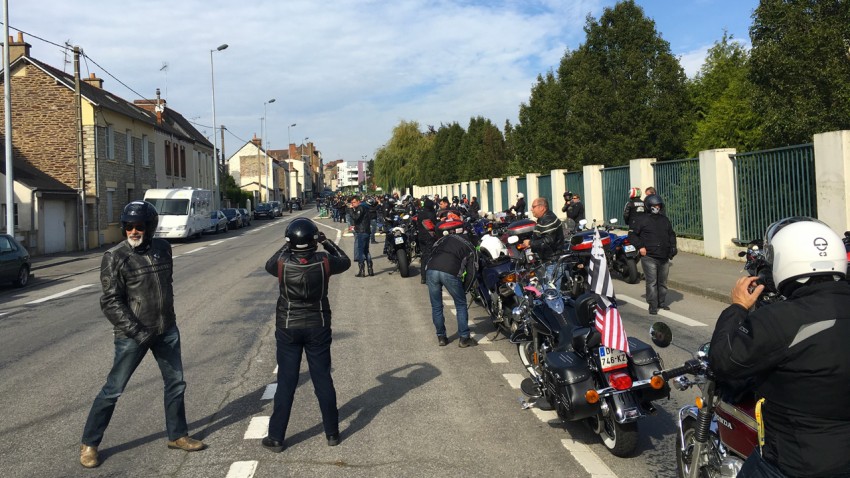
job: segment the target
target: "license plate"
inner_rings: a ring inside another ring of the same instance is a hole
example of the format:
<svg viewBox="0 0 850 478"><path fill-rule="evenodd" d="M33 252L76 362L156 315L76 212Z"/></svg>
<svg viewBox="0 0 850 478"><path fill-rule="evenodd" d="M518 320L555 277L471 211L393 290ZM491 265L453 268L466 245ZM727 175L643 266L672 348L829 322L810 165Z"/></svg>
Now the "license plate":
<svg viewBox="0 0 850 478"><path fill-rule="evenodd" d="M394 239L394 243L398 245L403 244L404 244L405 239L402 237L395 237Z"/></svg>
<svg viewBox="0 0 850 478"><path fill-rule="evenodd" d="M631 245L625 245L624 247L624 251L627 252L633 252L636 250L635 246Z"/></svg>
<svg viewBox="0 0 850 478"><path fill-rule="evenodd" d="M627 367L628 364L627 359L627 355L622 351L602 346L599 349L599 355L602 371L605 372Z"/></svg>

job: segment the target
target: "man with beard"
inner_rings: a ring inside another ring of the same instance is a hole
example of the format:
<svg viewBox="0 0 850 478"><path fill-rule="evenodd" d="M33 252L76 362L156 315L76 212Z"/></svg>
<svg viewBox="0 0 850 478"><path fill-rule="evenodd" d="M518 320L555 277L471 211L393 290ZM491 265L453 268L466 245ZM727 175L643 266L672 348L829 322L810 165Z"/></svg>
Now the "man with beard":
<svg viewBox="0 0 850 478"><path fill-rule="evenodd" d="M106 252L103 257L100 276L103 293L100 300L102 312L114 326L114 360L105 384L94 400L85 425L81 441L80 464L88 468L97 467L100 463L97 449L101 442L118 400L134 372L145 356L151 351L160 368L164 384L164 400L168 447L191 452L201 450L206 446L202 442L189 437L184 402L185 383L183 375L180 334L177 326L173 300L172 275L173 264L171 246L166 240L153 238L158 221L158 213L153 205L144 201L134 201L125 206L121 216L122 233L128 238Z"/></svg>

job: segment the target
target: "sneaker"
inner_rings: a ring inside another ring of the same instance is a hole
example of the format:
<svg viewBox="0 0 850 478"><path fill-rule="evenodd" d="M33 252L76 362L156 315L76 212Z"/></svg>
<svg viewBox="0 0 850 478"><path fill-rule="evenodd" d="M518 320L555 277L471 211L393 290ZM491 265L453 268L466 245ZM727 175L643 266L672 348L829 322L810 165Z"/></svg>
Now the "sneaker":
<svg viewBox="0 0 850 478"><path fill-rule="evenodd" d="M327 440L328 446L329 446L333 447L338 445L340 441L339 433L338 432L327 436Z"/></svg>
<svg viewBox="0 0 850 478"><path fill-rule="evenodd" d="M443 335L440 335L436 338L438 338L438 345L441 346L446 346L448 343L447 337Z"/></svg>
<svg viewBox="0 0 850 478"><path fill-rule="evenodd" d="M267 436L262 439L262 446L271 451L277 453L281 453L284 449L284 445L282 441L278 441L271 438Z"/></svg>
<svg viewBox="0 0 850 478"><path fill-rule="evenodd" d="M460 348L464 348L472 346L476 346L478 344L476 340L474 338L470 337L461 337L459 341L459 346Z"/></svg>

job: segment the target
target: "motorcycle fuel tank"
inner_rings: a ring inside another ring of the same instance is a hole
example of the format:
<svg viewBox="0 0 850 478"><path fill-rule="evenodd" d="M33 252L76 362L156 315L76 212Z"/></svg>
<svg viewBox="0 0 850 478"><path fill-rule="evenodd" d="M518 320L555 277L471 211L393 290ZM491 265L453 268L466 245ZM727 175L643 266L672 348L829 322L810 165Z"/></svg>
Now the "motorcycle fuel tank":
<svg viewBox="0 0 850 478"><path fill-rule="evenodd" d="M751 399L734 405L724 401L719 401L715 409L720 437L723 444L742 457L746 457L750 455L757 445L757 423L755 419L755 401Z"/></svg>

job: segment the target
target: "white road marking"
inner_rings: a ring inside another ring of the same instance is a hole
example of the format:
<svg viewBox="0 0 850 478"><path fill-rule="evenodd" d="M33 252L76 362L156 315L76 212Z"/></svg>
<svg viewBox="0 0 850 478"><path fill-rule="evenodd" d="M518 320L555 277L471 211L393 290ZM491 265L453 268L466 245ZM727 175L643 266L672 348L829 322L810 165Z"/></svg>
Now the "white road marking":
<svg viewBox="0 0 850 478"><path fill-rule="evenodd" d="M29 302L26 303L26 305L38 304L68 295L80 290L93 286L95 284L84 284L86 285L79 286L47 297Z"/></svg>
<svg viewBox="0 0 850 478"><path fill-rule="evenodd" d="M278 371L278 366L276 365L273 371L273 375L274 374L276 375Z"/></svg>
<svg viewBox="0 0 850 478"><path fill-rule="evenodd" d="M545 423L556 423L560 422L560 418L555 410L542 410L536 407L532 407L531 410L537 417L541 421Z"/></svg>
<svg viewBox="0 0 850 478"><path fill-rule="evenodd" d="M697 327L705 327L708 325L673 312L660 309L658 314L688 326ZM616 298L621 299L634 306L647 310L649 309L648 305L644 302L628 296L618 294Z"/></svg>
<svg viewBox="0 0 850 478"><path fill-rule="evenodd" d="M499 351L484 351L485 354L492 363L509 363L508 359Z"/></svg>
<svg viewBox="0 0 850 478"><path fill-rule="evenodd" d="M258 461L241 461L232 463L226 476L226 478L252 478L257 468Z"/></svg>
<svg viewBox="0 0 850 478"><path fill-rule="evenodd" d="M200 247L190 251L184 253L183 255L186 255L191 254L195 252L200 251L206 248L208 246L203 246L201 247Z"/></svg>
<svg viewBox="0 0 850 478"><path fill-rule="evenodd" d="M492 344L492 343L489 338L488 339L486 335L481 335L475 334L474 337L479 344L487 345Z"/></svg>
<svg viewBox="0 0 850 478"><path fill-rule="evenodd" d="M562 439L562 444L585 469L592 477L607 478L617 478L617 475L587 446L572 439Z"/></svg>
<svg viewBox="0 0 850 478"><path fill-rule="evenodd" d="M508 382L511 387L515 389L519 389L521 384L525 377L521 374L503 374L503 376Z"/></svg>
<svg viewBox="0 0 850 478"><path fill-rule="evenodd" d="M220 240L209 244L209 246L215 246L220 244L226 241L224 240Z"/></svg>
<svg viewBox="0 0 850 478"><path fill-rule="evenodd" d="M273 383L268 385L267 386L262 396L261 395L261 400L269 400L273 399L277 388L277 383Z"/></svg>
<svg viewBox="0 0 850 478"><path fill-rule="evenodd" d="M257 417L253 417L250 422L247 430L244 435L244 439L261 439L267 436L270 417L268 416L261 416Z"/></svg>

